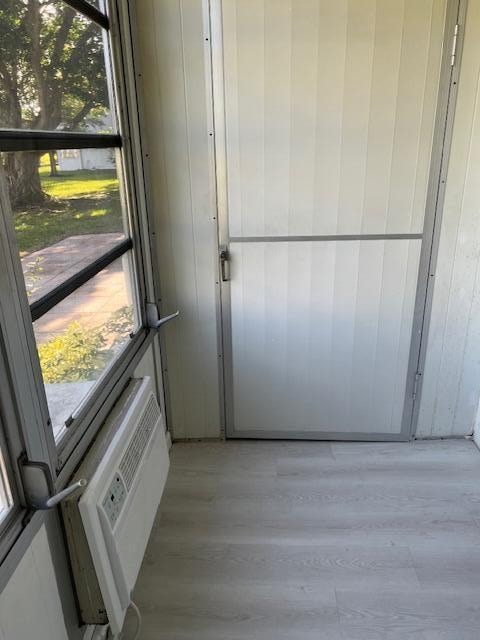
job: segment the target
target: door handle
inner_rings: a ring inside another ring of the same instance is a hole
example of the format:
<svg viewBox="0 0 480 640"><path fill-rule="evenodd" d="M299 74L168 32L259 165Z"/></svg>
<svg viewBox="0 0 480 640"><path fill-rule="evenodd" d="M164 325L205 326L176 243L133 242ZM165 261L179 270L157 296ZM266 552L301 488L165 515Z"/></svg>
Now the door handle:
<svg viewBox="0 0 480 640"><path fill-rule="evenodd" d="M227 263L229 262L230 258L228 249L225 246L220 248L220 257L221 275L222 281L225 282L229 281L229 273L227 273Z"/></svg>

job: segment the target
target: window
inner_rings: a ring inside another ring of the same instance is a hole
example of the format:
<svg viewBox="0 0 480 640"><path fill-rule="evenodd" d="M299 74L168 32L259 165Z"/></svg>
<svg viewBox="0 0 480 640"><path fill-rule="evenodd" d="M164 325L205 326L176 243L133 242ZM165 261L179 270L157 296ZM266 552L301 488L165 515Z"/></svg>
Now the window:
<svg viewBox="0 0 480 640"><path fill-rule="evenodd" d="M0 67L2 77L0 123L2 128L52 131L56 130L112 133L115 127L110 107L111 99L108 75L109 59L104 55L107 48L106 30L101 27L109 24L97 10L92 10L89 17L72 8L62 0L2 0L1 17L1 45L2 63Z"/></svg>
<svg viewBox="0 0 480 640"><path fill-rule="evenodd" d="M36 155L42 195L38 203L10 198L15 233L33 321L36 340L54 434L57 441L66 434L65 425L70 423L76 409L129 341L139 327L134 265L131 255L132 244L128 209L121 184L122 158L116 149L103 148L55 150L55 171L48 153ZM3 154L4 167L21 165L28 152L8 152Z"/></svg>
<svg viewBox="0 0 480 640"><path fill-rule="evenodd" d="M7 516L12 506L12 496L9 482L7 477L5 461L2 451L0 451L0 526Z"/></svg>
<svg viewBox="0 0 480 640"><path fill-rule="evenodd" d="M22 345L29 359L39 404L33 408L46 431L17 445L20 451L37 448L58 472L109 400L112 404L112 389L118 388L150 334L145 322L144 248L139 231L144 224L138 214L140 172L135 164L128 110L129 96L119 50L113 56L109 22L103 1L67 0L1 0L0 15L0 208L16 273L25 312L17 315L25 326L26 345ZM8 471L9 459L15 459L0 437L0 525L14 507L16 478ZM15 323L10 317L3 323L0 315L0 343ZM10 351L10 365L15 369L20 337Z"/></svg>

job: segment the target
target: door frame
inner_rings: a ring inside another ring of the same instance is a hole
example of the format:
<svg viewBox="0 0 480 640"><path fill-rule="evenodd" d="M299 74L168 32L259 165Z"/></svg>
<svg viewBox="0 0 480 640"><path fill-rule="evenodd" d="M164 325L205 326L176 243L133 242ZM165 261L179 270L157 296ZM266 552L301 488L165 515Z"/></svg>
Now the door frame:
<svg viewBox="0 0 480 640"><path fill-rule="evenodd" d="M468 0L448 0L447 5L439 89L427 195L425 219L414 313L404 409L402 424L402 431L408 439L414 439L418 422L431 316L436 268L441 231L447 179L453 132L464 39Z"/></svg>
<svg viewBox="0 0 480 640"><path fill-rule="evenodd" d="M427 194L426 205L414 309L401 430L398 434L331 432L322 432L250 431L236 431L234 423L233 362L230 282L222 280L219 267L218 279L220 286L218 313L219 340L222 347L222 356L220 360L220 372L223 389L222 400L222 410L227 438L238 439L346 440L351 441L407 441L414 438L418 419L432 305L435 275L450 153L463 45L468 0L447 0L442 53ZM229 249L229 240L225 99L224 90L222 0L205 0L209 15L210 29L210 81L214 129L216 192L218 227L218 256L223 248Z"/></svg>

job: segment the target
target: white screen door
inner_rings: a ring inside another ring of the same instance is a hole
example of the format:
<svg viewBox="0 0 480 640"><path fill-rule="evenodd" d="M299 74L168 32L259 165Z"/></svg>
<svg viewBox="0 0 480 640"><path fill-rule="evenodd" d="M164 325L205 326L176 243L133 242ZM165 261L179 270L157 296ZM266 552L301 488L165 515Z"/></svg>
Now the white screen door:
<svg viewBox="0 0 480 640"><path fill-rule="evenodd" d="M214 79L221 77L221 118L223 154L219 154L219 191L226 193L222 240L228 251L228 280L222 287L226 357L227 433L234 437L343 438L402 438L402 423L440 74L447 0L218 0L212 3L222 38L221 72L214 69Z"/></svg>

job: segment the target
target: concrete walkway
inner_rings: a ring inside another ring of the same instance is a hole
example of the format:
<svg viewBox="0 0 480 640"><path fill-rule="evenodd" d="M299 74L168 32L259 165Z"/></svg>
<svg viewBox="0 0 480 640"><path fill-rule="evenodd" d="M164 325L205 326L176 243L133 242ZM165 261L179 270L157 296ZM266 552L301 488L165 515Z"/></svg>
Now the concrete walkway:
<svg viewBox="0 0 480 640"><path fill-rule="evenodd" d="M129 303L128 296L129 286L123 270L122 258L113 263L55 307L35 323L35 332L38 345L65 330L75 320L84 326L93 328L106 322L115 311ZM122 233L106 233L75 236L71 236L48 247L30 254L21 259L29 301L34 302L89 264L110 249L124 237Z"/></svg>

